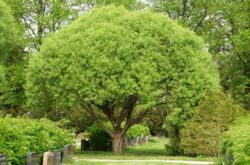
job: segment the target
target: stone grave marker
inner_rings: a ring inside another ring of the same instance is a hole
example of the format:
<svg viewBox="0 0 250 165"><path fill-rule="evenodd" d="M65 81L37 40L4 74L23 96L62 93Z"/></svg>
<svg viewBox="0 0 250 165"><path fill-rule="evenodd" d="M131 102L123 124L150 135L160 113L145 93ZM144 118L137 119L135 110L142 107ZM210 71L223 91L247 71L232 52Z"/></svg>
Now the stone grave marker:
<svg viewBox="0 0 250 165"><path fill-rule="evenodd" d="M140 137L136 137L136 144L134 145L138 146L140 143Z"/></svg>
<svg viewBox="0 0 250 165"><path fill-rule="evenodd" d="M52 159L53 161L52 160L53 163L51 164L56 165L60 165L62 161L62 151L55 151L51 152L52 154Z"/></svg>
<svg viewBox="0 0 250 165"><path fill-rule="evenodd" d="M43 165L53 165L53 156L51 152L45 152L43 156Z"/></svg>
<svg viewBox="0 0 250 165"><path fill-rule="evenodd" d="M145 139L145 143L148 143L149 141L149 136L146 136Z"/></svg>
<svg viewBox="0 0 250 165"><path fill-rule="evenodd" d="M63 155L63 160L62 158L63 162L64 162L72 158L73 158L74 154L74 146L72 145L66 145L64 146Z"/></svg>
<svg viewBox="0 0 250 165"><path fill-rule="evenodd" d="M8 155L2 154L0 154L0 165L8 165L7 156Z"/></svg>
<svg viewBox="0 0 250 165"><path fill-rule="evenodd" d="M28 153L26 157L26 165L40 165L41 164L41 160L38 153L34 152L30 152L32 153Z"/></svg>

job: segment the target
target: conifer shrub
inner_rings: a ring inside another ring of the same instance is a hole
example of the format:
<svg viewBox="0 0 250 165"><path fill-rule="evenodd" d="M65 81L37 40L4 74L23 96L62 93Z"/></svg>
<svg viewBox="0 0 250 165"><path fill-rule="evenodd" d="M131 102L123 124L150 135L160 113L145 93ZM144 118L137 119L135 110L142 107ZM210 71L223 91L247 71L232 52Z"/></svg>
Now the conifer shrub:
<svg viewBox="0 0 250 165"><path fill-rule="evenodd" d="M238 106L228 97L222 92L208 92L205 97L200 103L199 106L195 108L194 113L192 118L186 122L183 129L181 130L180 137L181 140L180 145L186 155L190 155L194 156L198 155L213 156L219 157L220 153L220 143L225 133L228 129L229 125L239 116L243 114L243 110Z"/></svg>

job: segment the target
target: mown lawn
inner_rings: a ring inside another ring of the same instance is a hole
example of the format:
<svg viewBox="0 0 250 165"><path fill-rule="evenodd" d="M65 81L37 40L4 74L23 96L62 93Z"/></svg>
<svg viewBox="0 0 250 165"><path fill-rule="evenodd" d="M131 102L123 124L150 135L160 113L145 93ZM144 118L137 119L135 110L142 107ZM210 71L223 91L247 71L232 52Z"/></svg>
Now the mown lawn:
<svg viewBox="0 0 250 165"><path fill-rule="evenodd" d="M162 162L130 162L101 162L103 161L95 162L90 161L95 159L104 160L182 160L203 161L212 161L216 160L214 158L202 157L198 157L174 156L166 156L165 153L164 145L168 143L168 138L153 137L148 144L145 144L141 146L138 146L128 147L122 155L113 155L112 152L104 152L90 151L80 152L78 149L78 153L76 155L77 161L72 162L67 164L70 165L117 165L115 164L124 165L165 165L167 164ZM168 164L180 165L182 164L174 163L167 163Z"/></svg>

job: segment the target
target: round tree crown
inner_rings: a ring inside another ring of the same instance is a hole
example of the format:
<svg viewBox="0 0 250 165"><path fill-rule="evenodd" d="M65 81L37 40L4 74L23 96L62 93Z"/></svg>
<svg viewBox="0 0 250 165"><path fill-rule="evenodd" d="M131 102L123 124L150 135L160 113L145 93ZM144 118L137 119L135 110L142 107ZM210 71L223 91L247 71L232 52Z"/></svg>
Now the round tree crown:
<svg viewBox="0 0 250 165"><path fill-rule="evenodd" d="M198 91L204 91L209 88L213 88L218 85L217 74L209 54L204 49L203 40L195 35L194 33L181 27L164 15L145 11L129 11L122 7L109 6L95 9L77 19L45 40L40 51L30 61L28 71L27 95L31 104L38 103L44 98L48 99L57 105L75 106L86 103L92 103L100 105L106 102L114 102L118 104L124 102L128 96L136 96L140 105L148 107L156 104L170 98L179 98L180 93L188 97L199 97Z"/></svg>

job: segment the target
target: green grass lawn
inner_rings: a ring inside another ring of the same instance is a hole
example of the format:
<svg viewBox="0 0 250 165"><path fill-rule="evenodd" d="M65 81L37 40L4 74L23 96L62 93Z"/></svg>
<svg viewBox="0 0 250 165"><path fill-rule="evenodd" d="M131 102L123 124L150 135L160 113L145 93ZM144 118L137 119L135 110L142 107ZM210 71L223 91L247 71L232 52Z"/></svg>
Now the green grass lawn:
<svg viewBox="0 0 250 165"><path fill-rule="evenodd" d="M79 161L70 163L67 165L117 165L115 164L124 165L166 165L166 163L165 163L159 162L105 162L94 162L86 161L86 159L96 159L107 160L105 159L112 160L184 160L203 161L201 160L208 161L214 161L214 158L202 157L197 157L175 156L166 156L165 153L164 145L168 143L168 138L153 137L148 144L146 144L139 146L131 146L126 149L122 155L113 155L112 152L94 151L88 151L80 152L79 147L78 148L76 156ZM179 165L181 164L173 163L167 163L167 164L170 164ZM84 161L80 161L83 160L84 158Z"/></svg>
<svg viewBox="0 0 250 165"><path fill-rule="evenodd" d="M168 165L166 164L173 165L188 165L186 164L170 163L150 163L152 162L146 163L148 162L140 163L135 162L137 163L130 163L132 162L126 163L116 163L118 162L113 163L109 163L95 162L73 162L75 163L70 163L65 165L118 165L116 164L123 165Z"/></svg>

